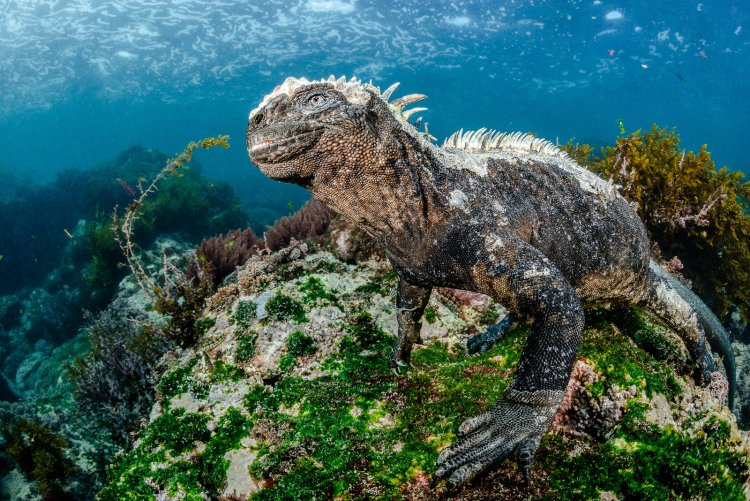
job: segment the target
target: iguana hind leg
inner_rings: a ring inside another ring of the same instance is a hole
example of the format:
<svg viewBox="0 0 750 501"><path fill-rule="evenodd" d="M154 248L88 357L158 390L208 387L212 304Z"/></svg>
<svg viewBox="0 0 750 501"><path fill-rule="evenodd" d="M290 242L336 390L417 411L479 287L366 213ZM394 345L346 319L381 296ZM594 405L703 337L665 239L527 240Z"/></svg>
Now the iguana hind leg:
<svg viewBox="0 0 750 501"><path fill-rule="evenodd" d="M704 385L712 380L712 373L717 372L717 366L706 346L706 334L701 322L699 314L692 305L681 296L678 291L663 274L657 272L652 266L649 273L650 283L645 295L643 302L648 309L675 331L685 344L692 359L699 369L698 375Z"/></svg>

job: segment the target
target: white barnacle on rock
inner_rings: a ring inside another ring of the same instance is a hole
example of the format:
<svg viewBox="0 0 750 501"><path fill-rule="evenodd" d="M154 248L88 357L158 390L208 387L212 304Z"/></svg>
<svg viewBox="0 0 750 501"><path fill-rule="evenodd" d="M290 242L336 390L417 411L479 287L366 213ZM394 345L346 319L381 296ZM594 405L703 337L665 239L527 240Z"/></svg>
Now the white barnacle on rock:
<svg viewBox="0 0 750 501"><path fill-rule="evenodd" d="M469 201L468 198L464 192L460 190L454 190L449 193L449 205L460 209L465 212L469 213L468 205Z"/></svg>

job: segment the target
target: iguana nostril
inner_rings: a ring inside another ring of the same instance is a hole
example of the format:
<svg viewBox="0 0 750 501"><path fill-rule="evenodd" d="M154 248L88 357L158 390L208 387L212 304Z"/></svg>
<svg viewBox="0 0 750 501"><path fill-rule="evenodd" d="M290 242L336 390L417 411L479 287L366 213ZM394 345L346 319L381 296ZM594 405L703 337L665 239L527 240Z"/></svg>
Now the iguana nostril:
<svg viewBox="0 0 750 501"><path fill-rule="evenodd" d="M258 125L263 121L264 117L264 116L263 112L258 112L253 118L253 123L256 125Z"/></svg>

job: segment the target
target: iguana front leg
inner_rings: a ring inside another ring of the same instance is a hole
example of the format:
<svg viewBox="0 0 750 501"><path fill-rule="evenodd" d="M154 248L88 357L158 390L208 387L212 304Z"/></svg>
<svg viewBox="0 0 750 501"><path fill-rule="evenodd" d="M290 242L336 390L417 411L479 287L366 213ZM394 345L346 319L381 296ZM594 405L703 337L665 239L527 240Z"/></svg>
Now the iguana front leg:
<svg viewBox="0 0 750 501"><path fill-rule="evenodd" d="M535 453L543 436L547 432L564 394L580 340L584 322L582 306L573 288L557 268L538 251L526 243L506 241L503 256L488 259L487 264L475 266L479 273L476 279L486 293L493 295L498 301L508 305L515 316L531 325L530 333L516 372L514 382L502 398L488 410L465 421L459 428L460 440L440 453L433 481L446 478L449 486L453 488L485 472L512 454L516 455L522 473L527 481Z"/></svg>
<svg viewBox="0 0 750 501"><path fill-rule="evenodd" d="M412 346L416 342L420 342L421 317L429 300L431 292L431 287L425 287L408 283L404 278L399 278L396 304L397 308L398 335L389 362L390 367L394 369L409 364Z"/></svg>

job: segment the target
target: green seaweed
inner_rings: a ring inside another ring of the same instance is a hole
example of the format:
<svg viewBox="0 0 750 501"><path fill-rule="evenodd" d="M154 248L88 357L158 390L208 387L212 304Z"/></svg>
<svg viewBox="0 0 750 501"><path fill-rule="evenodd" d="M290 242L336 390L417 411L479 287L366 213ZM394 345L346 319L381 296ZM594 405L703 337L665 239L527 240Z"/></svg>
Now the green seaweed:
<svg viewBox="0 0 750 501"><path fill-rule="evenodd" d="M245 362L251 359L251 357L256 353L256 344L258 333L250 329L236 339L235 359L240 362Z"/></svg>
<svg viewBox="0 0 750 501"><path fill-rule="evenodd" d="M282 371L286 371L292 368L296 363L299 357L311 355L317 351L317 347L312 337L309 336L298 330L289 334L286 343L287 349L287 353L281 357L278 368Z"/></svg>
<svg viewBox="0 0 750 501"><path fill-rule="evenodd" d="M364 284L355 288L355 293L360 293L364 295L368 295L377 294L385 297L389 295L391 291L395 289L398 279L398 277L393 270L389 270L389 271L375 276L371 280Z"/></svg>
<svg viewBox="0 0 750 501"><path fill-rule="evenodd" d="M477 320L478 323L484 325L493 325L497 323L500 318L500 314L497 310L494 304L490 304L480 315Z"/></svg>
<svg viewBox="0 0 750 501"><path fill-rule="evenodd" d="M549 436L544 440L548 455L542 461L543 468L550 472L548 482L554 493L550 498L559 500L598 499L604 491L630 499L693 499L740 500L745 499L742 482L748 478L748 457L732 450L733 443L729 437L728 423L709 420L706 426L708 431L693 437L671 427L661 429L643 422L644 404L630 402L626 415L614 435L606 443L582 441L577 450L584 450L580 455L570 455L568 451L574 446L560 437Z"/></svg>
<svg viewBox="0 0 750 501"><path fill-rule="evenodd" d="M226 453L238 447L242 439L247 436L252 426L252 420L246 418L238 408L230 407L217 424L217 428L211 439L206 445L205 451L199 456L200 466L200 472L199 481L206 490L213 495L219 495L226 480L226 475L229 461L224 458Z"/></svg>
<svg viewBox="0 0 750 501"><path fill-rule="evenodd" d="M428 322L430 324L434 324L437 319L437 313L434 307L430 306L429 306L425 308L423 315L424 320Z"/></svg>
<svg viewBox="0 0 750 501"><path fill-rule="evenodd" d="M210 328L212 328L216 323L215 318L211 317L201 317L196 322L196 328L200 335L201 336L205 335Z"/></svg>
<svg viewBox="0 0 750 501"><path fill-rule="evenodd" d="M210 417L204 414L186 413L185 409L169 409L150 424L142 439L143 447L149 447L162 446L174 454L181 454L190 448L198 441L206 441L210 434L206 426Z"/></svg>
<svg viewBox="0 0 750 501"><path fill-rule="evenodd" d="M250 301L240 301L234 313L230 318L231 323L235 324L235 333L240 333L246 331L248 331L256 318L257 312L257 303Z"/></svg>
<svg viewBox="0 0 750 501"><path fill-rule="evenodd" d="M218 452L222 447L210 445L211 434L207 426L210 416L203 414L186 413L184 409L169 410L150 423L137 447L130 451L118 454L108 469L108 476L106 485L98 494L97 498L104 501L156 499L156 489L167 493L171 496L177 496L179 492L182 499L195 500L204 499L202 493L207 490L212 492L216 490L215 480L223 471L226 475L226 465L217 461ZM181 459L169 460L197 446L199 442L207 443L204 453L211 451L206 460L193 463Z"/></svg>
<svg viewBox="0 0 750 501"><path fill-rule="evenodd" d="M280 293L277 294L267 302L266 307L269 319L277 320L281 321L291 319L298 323L304 323L308 322L304 306L298 301L286 295Z"/></svg>
<svg viewBox="0 0 750 501"><path fill-rule="evenodd" d="M185 365L171 370L165 373L157 386L157 391L162 397L164 402L168 403L172 398L182 393L189 392L198 398L202 398L206 396L208 391L207 387L199 383L193 376L193 369L197 363L197 359L193 359Z"/></svg>
<svg viewBox="0 0 750 501"><path fill-rule="evenodd" d="M640 391L644 391L650 398L654 392L664 395L668 398L679 394L681 390L672 368L642 350L625 334L616 332L610 323L593 315L589 315L590 322L599 320L595 328L588 328L579 348L578 355L592 363L595 369L602 377L587 388L594 397L605 395L610 387L617 386L622 389L634 385Z"/></svg>
<svg viewBox="0 0 750 501"><path fill-rule="evenodd" d="M239 381L245 378L244 372L239 368L218 359L213 365L209 374L209 380L214 384L218 383L233 382Z"/></svg>
<svg viewBox="0 0 750 501"><path fill-rule="evenodd" d="M525 332L517 330L504 340L502 348L496 347L480 357L467 358L439 343L433 343L413 353L414 370L398 377L388 369L387 357L393 338L381 330L366 312L354 312L344 326L347 336L340 341L339 351L322 362L327 375L311 380L286 376L273 389L257 385L245 398L246 407L260 418L286 424L277 439L261 448L252 469L254 475L271 479L274 486L257 494L257 499L316 499L340 496L358 498L374 492L383 493L376 498L390 499L399 496L401 485L410 481L418 471L431 471L437 456L436 447L453 439L458 422L470 414L481 410L501 394L509 380L509 367L516 363L524 342ZM296 416L282 411L292 407L299 408ZM512 352L512 355L498 356L500 351Z"/></svg>
<svg viewBox="0 0 750 501"><path fill-rule="evenodd" d="M319 301L329 304L335 305L339 305L338 291L326 289L321 280L314 276L309 276L304 282L300 284L299 289L304 295L305 297L304 301L309 304L315 304Z"/></svg>

